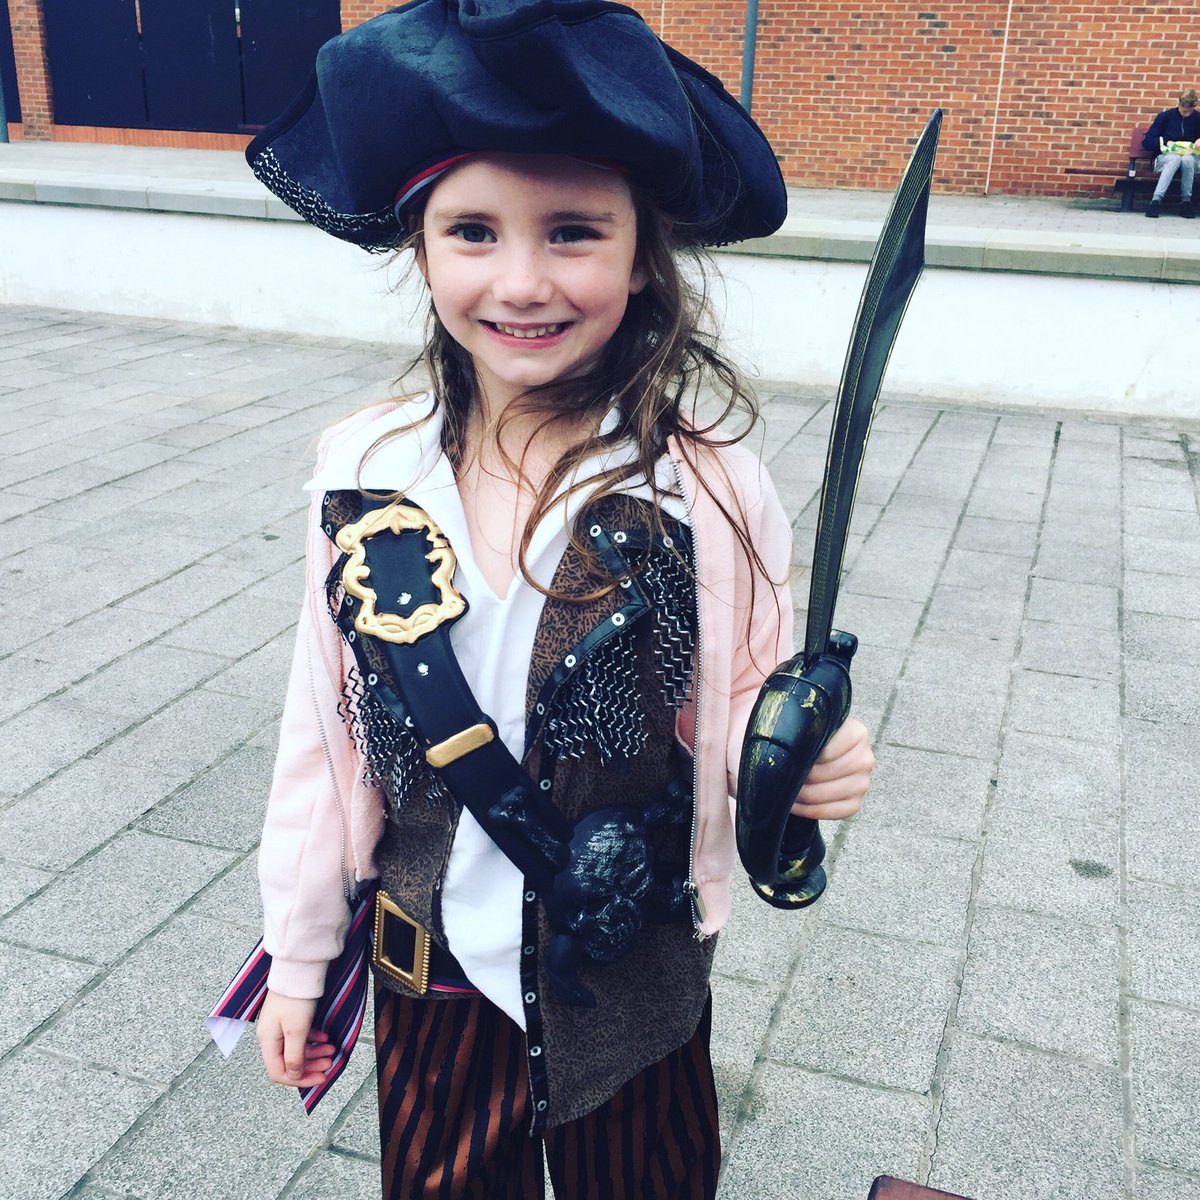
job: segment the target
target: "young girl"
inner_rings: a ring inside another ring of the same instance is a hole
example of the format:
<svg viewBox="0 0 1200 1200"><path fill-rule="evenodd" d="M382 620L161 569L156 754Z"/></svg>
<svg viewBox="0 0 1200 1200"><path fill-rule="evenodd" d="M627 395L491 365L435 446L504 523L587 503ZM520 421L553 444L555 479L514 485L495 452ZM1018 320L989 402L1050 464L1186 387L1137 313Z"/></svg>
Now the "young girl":
<svg viewBox="0 0 1200 1200"><path fill-rule="evenodd" d="M591 0L492 4L420 0L343 34L323 49L310 90L247 151L256 173L309 221L360 246L410 249L430 294L427 393L357 413L324 434L312 483L308 575L260 859L270 976L257 1028L269 1078L294 1088L319 1085L332 1063L331 1043L312 1017L346 937L349 900L376 886L376 1030L384 1197L541 1196L544 1148L559 1197L713 1197L720 1154L710 1051L708 977L717 933L729 915L734 843L729 802L749 710L767 673L791 652L788 522L756 458L692 411L700 388L754 417L754 405L734 370L700 329L701 302L674 255L773 231L786 211L782 180L763 136L713 77L658 41L632 10ZM864 728L852 718L829 743L793 808L802 816L836 820L857 812L874 764Z"/></svg>

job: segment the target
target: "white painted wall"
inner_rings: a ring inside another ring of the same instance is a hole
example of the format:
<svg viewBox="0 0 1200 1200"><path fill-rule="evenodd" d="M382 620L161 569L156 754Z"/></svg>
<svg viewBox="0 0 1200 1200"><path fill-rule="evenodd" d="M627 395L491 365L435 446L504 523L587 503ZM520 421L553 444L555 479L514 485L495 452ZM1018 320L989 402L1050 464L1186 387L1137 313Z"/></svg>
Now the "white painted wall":
<svg viewBox="0 0 1200 1200"><path fill-rule="evenodd" d="M0 302L150 316L267 330L418 344L422 317L417 286L411 282L392 295L403 271L300 223L0 202ZM1180 371L1180 315L1196 295L1194 286L995 272L928 270L917 290L890 365L887 383L889 390L946 399L1200 418L1200 401L1190 372ZM767 380L835 385L866 269L861 265L725 254L717 256L724 281L712 289L725 340Z"/></svg>

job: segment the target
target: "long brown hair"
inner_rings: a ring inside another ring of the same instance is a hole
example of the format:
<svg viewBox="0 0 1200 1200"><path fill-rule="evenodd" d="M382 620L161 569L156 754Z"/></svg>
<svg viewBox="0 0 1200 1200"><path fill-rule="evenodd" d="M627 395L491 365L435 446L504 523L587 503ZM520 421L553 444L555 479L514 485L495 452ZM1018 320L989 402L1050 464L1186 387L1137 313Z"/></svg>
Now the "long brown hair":
<svg viewBox="0 0 1200 1200"><path fill-rule="evenodd" d="M662 494L655 485L655 464L667 451L667 437L674 436L700 484L727 519L756 574L768 574L747 532L747 518L735 499L735 512L706 478L718 460L708 454L703 471L695 469L705 452L734 444L750 433L760 417L757 401L738 369L721 353L711 327L704 253L682 242L680 229L631 184L637 223L637 262L649 278L641 292L630 295L624 318L592 369L577 376L532 388L500 414L495 439L516 408L541 416L534 436L569 420L596 431L610 409L620 417L612 432L587 434L559 457L534 495L533 507L521 536L517 566L524 580L547 595L557 595L534 580L525 561L534 529L556 501L559 488L574 475L581 462L630 438L638 448L634 460L572 481L566 493L595 488L594 500L618 492L629 479L647 480L653 494L654 531L663 532ZM400 379L423 367L430 381L434 408L428 416L383 435L364 453L363 462L383 443L442 413L442 448L457 471L462 468L469 424L476 401L476 378L472 357L449 335L430 301L426 318L426 345ZM569 530L570 540L603 586L589 596L555 596L570 602L591 599L617 585L588 543ZM397 254L413 251L415 261L423 253L423 231L418 225ZM705 392L716 400L716 416L702 421L696 407ZM501 449L505 464L522 486L528 482L522 459L515 462ZM737 428L722 428L733 420Z"/></svg>

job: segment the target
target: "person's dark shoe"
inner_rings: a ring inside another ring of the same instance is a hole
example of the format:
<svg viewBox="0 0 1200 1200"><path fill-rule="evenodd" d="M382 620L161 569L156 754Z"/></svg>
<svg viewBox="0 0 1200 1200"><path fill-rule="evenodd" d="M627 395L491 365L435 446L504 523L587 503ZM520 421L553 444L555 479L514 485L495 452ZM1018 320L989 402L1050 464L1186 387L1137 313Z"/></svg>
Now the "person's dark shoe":
<svg viewBox="0 0 1200 1200"><path fill-rule="evenodd" d="M1190 198L1183 201L1180 208L1180 215L1186 219L1193 219L1195 215L1194 201Z"/></svg>
<svg viewBox="0 0 1200 1200"><path fill-rule="evenodd" d="M1161 201L1156 199L1152 200L1146 211L1145 216L1148 218L1159 218L1161 211Z"/></svg>

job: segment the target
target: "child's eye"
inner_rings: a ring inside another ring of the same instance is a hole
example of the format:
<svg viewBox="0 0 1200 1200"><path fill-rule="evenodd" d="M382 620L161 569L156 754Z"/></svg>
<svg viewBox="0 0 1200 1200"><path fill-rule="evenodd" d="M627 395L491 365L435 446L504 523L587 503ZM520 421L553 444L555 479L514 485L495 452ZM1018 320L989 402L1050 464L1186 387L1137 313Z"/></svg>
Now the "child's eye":
<svg viewBox="0 0 1200 1200"><path fill-rule="evenodd" d="M480 224L465 223L452 226L448 231L449 236L459 239L469 244L475 245L482 244L490 240L494 240L494 236L486 226Z"/></svg>
<svg viewBox="0 0 1200 1200"><path fill-rule="evenodd" d="M597 230L586 226L567 226L554 231L551 237L552 244L572 244L588 240L593 240L600 236Z"/></svg>

